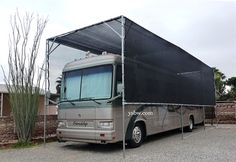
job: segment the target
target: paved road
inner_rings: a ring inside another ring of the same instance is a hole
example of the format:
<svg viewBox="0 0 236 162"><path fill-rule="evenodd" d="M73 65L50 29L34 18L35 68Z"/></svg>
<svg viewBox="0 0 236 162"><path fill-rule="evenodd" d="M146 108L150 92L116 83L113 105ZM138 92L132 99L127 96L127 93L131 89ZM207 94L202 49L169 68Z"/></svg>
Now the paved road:
<svg viewBox="0 0 236 162"><path fill-rule="evenodd" d="M191 162L189 161L199 162L203 161L216 162L231 162L236 161L236 125L219 125L218 128L207 126L205 132L202 126L196 129L191 133L184 133L184 140L181 140L181 134L178 130L149 137L141 147L134 149L127 149L125 160L122 157L122 144L102 145L96 145L77 143L70 142L66 143L61 143L53 142L46 145L46 148L42 145L31 148L23 149L16 149L0 150L0 162L67 162L90 161L96 161L100 162L107 161L161 161L167 162L171 161Z"/></svg>

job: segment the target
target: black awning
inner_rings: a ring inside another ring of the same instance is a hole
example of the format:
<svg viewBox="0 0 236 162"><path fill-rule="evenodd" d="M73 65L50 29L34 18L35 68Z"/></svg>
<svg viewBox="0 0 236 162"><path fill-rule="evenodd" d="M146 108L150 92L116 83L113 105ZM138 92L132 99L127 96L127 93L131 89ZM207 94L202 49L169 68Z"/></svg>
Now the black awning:
<svg viewBox="0 0 236 162"><path fill-rule="evenodd" d="M117 18L112 19L102 22L86 27L69 32L61 35L50 38L47 40L51 41L81 50L88 51L98 54L100 54L104 51L119 54L121 50L121 40L119 36L120 34L121 36L121 17L117 17ZM114 29L117 33L113 32Z"/></svg>
<svg viewBox="0 0 236 162"><path fill-rule="evenodd" d="M214 77L213 70L208 66L179 47L167 41L142 27L124 16L125 22L125 42L124 46L125 64L125 98L126 102L140 102L163 103L189 104L206 105L215 105L215 100ZM101 54L105 51L110 53L121 54L121 16L105 21L86 27L69 32L61 35L50 38L47 40L85 51L91 51L92 53Z"/></svg>

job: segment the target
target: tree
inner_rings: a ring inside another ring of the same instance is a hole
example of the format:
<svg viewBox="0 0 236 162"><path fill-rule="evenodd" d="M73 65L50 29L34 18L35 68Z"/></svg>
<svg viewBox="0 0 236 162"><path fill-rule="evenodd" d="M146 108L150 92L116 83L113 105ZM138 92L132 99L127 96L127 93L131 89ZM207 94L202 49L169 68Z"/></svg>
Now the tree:
<svg viewBox="0 0 236 162"><path fill-rule="evenodd" d="M13 118L15 123L18 142L22 143L26 143L30 141L34 129L38 111L39 103L39 96L41 92L42 67L37 69L36 64L37 57L39 52L40 41L47 22L48 20L37 17L37 19L34 19L34 15L27 13L23 16L20 15L18 11L11 18L11 32L9 38L9 51L8 64L9 68L8 77L3 69L4 78L9 94L11 107L13 114ZM32 24L35 23L36 27L32 30Z"/></svg>
<svg viewBox="0 0 236 162"><path fill-rule="evenodd" d="M215 68L213 68L214 70L215 80L216 96L216 100L221 101L229 101L236 100L236 77L233 77L226 79L226 77L219 69Z"/></svg>
<svg viewBox="0 0 236 162"><path fill-rule="evenodd" d="M229 77L226 81L226 85L230 87L230 89L227 94L228 98L228 100L236 100L236 77L231 77L230 79Z"/></svg>
<svg viewBox="0 0 236 162"><path fill-rule="evenodd" d="M222 100L224 97L226 93L225 88L225 84L226 86L225 81L226 77L219 69L215 68L213 68L214 72L215 85L216 93L216 100Z"/></svg>

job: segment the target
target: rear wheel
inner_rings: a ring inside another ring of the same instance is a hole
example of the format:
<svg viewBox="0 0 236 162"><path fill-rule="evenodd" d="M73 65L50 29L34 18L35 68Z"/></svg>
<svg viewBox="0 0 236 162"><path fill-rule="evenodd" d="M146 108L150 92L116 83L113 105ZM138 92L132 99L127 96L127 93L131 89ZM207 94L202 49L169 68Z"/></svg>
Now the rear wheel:
<svg viewBox="0 0 236 162"><path fill-rule="evenodd" d="M139 147L143 142L144 141L145 133L143 126L141 124L137 123L137 125L136 123L132 131L132 136L129 142L128 143L129 147L136 148L134 147Z"/></svg>
<svg viewBox="0 0 236 162"><path fill-rule="evenodd" d="M192 115L189 119L189 124L186 128L185 130L188 132L192 132L192 131L194 127L194 121Z"/></svg>

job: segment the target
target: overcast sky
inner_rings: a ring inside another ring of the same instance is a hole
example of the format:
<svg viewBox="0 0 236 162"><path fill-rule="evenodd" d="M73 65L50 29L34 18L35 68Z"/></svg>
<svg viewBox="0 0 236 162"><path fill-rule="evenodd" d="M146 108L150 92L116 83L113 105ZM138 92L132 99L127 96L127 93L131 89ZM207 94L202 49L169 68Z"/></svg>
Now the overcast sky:
<svg viewBox="0 0 236 162"><path fill-rule="evenodd" d="M217 67L229 77L236 76L236 1L223 0L221 1L210 0L182 1L178 0L174 1L165 0L161 1L157 0L137 0L133 1L123 0L116 1L108 0L82 0L9 0L0 2L0 18L1 22L0 39L1 55L0 63L4 68L7 67L9 27L10 16L18 9L21 13L28 12L33 12L42 16L48 17L49 21L45 30L41 45L40 60L44 59L45 39L47 38L89 25L111 18L121 15L124 15L135 22L153 32L163 38L179 46L212 67ZM2 71L0 71L0 82L2 82Z"/></svg>

